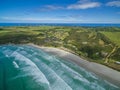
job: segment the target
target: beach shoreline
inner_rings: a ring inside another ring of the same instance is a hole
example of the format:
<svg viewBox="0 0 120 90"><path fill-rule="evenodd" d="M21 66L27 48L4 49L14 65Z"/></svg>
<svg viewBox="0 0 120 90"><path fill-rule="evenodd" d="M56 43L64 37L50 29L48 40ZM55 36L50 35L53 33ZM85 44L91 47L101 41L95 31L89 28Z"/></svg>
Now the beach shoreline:
<svg viewBox="0 0 120 90"><path fill-rule="evenodd" d="M85 69L90 72L94 73L95 74L101 78L111 83L112 84L117 86L120 87L120 72L115 70L108 67L94 62L90 62L81 58L78 56L70 52L62 50L58 48L50 47L39 46L34 44L27 44L38 48L39 48L47 53L48 53L55 56L59 57L65 60L70 61Z"/></svg>

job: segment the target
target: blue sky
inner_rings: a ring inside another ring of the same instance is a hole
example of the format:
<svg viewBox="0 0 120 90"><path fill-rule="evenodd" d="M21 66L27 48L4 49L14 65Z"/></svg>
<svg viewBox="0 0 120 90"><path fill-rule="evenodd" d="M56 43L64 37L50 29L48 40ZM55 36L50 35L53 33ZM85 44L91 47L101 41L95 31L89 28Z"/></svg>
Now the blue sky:
<svg viewBox="0 0 120 90"><path fill-rule="evenodd" d="M0 0L0 22L10 22L15 23L13 22L22 23L29 23L27 22L34 23L120 23L120 0Z"/></svg>

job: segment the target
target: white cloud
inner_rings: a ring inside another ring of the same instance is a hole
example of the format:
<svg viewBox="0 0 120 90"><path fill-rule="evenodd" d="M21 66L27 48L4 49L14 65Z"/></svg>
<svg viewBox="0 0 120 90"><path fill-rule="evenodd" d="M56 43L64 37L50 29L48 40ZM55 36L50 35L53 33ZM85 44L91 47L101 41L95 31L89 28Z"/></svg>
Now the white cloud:
<svg viewBox="0 0 120 90"><path fill-rule="evenodd" d="M92 2L88 3L80 4L75 4L68 6L68 9L85 9L98 7L100 6L100 3L96 2Z"/></svg>
<svg viewBox="0 0 120 90"><path fill-rule="evenodd" d="M48 11L55 10L64 9L64 7L55 5L46 5L42 7L37 10L44 11Z"/></svg>
<svg viewBox="0 0 120 90"><path fill-rule="evenodd" d="M67 9L86 9L91 8L100 7L101 5L101 3L99 2L91 2L91 0L80 0L74 4L69 5L65 7L64 6L52 5L46 5L39 8L36 10L43 11L50 11L54 10Z"/></svg>
<svg viewBox="0 0 120 90"><path fill-rule="evenodd" d="M61 9L63 9L63 7L59 6L50 5L46 5L45 7L52 10Z"/></svg>
<svg viewBox="0 0 120 90"><path fill-rule="evenodd" d="M110 6L120 7L120 1L111 1L113 2L109 2L105 5Z"/></svg>
<svg viewBox="0 0 120 90"><path fill-rule="evenodd" d="M101 3L97 2L92 2L88 0L82 0L78 1L78 3L74 4L68 6L67 9L86 9L91 8L100 7L101 5Z"/></svg>

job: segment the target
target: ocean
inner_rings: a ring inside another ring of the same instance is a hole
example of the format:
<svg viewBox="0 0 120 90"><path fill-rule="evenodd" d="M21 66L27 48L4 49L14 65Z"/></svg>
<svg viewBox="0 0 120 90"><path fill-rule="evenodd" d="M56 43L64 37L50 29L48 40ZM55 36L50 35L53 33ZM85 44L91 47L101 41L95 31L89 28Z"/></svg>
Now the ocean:
<svg viewBox="0 0 120 90"><path fill-rule="evenodd" d="M120 88L108 82L97 76L91 72L88 71L83 68L78 66L74 63L73 62L69 62L63 59L56 56L51 55L45 52L38 48L28 45L3 45L1 46L0 47L0 90L9 90L120 90Z"/></svg>
<svg viewBox="0 0 120 90"><path fill-rule="evenodd" d="M112 24L108 23L0 23L0 26L76 26L89 27L120 27L120 24L114 24L110 23Z"/></svg>

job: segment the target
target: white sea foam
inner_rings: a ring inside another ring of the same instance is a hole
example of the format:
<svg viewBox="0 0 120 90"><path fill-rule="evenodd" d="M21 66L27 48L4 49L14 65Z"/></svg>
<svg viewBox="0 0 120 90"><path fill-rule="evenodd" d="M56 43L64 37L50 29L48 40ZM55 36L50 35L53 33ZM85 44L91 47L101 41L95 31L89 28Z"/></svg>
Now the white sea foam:
<svg viewBox="0 0 120 90"><path fill-rule="evenodd" d="M8 57L12 54L10 53L13 53L13 51L9 49L5 49L3 52L7 58Z"/></svg>
<svg viewBox="0 0 120 90"><path fill-rule="evenodd" d="M45 58L45 60L47 60L51 62L51 60L54 65L56 65L56 67L53 68L57 68L57 65L54 62L56 62L56 58L54 56L49 56L47 54L46 55L44 54L43 56L40 52L40 55ZM86 79L84 80L83 77L81 76L81 78L75 75L73 76L74 79L77 79L80 80L81 79L81 81L83 81L89 83ZM57 69L57 72L59 72L59 74L61 74L61 75L66 72L65 71L63 71L59 68ZM68 78L68 80L66 80L70 82L73 83L72 79ZM55 74L54 75L51 75L51 74L46 74L49 75L49 77L53 77L54 76L55 79ZM50 72L48 72L48 69L52 67L48 67L45 71L47 71L48 73L50 73ZM35 61L37 60L37 61L41 61L35 58L34 58ZM45 68L44 64L38 66L44 66L43 68ZM59 76L57 75L57 77L60 77L60 75ZM34 55L30 57L34 57ZM58 84L62 86L64 85ZM79 87L79 89L83 87ZM27 55L29 57L30 55ZM71 75L71 72L70 72L70 75ZM64 77L63 75L62 77ZM35 54L38 55L38 54ZM52 72L53 70L51 71ZM74 76L76 76L74 77ZM56 79L57 80L57 78ZM40 62L39 63L40 63ZM60 81L60 80L59 80ZM86 80L86 81L85 81ZM58 82L57 83L58 83ZM55 85L55 84L54 84ZM55 88L55 87L54 87ZM56 89L55 90L56 90Z"/></svg>
<svg viewBox="0 0 120 90"><path fill-rule="evenodd" d="M39 55L45 59L50 61L51 63L53 61L54 63L54 57L47 54L39 49L29 46L27 48L25 45L24 49L27 51L32 53L32 55L38 55L39 57ZM34 50L33 51L33 49L34 49Z"/></svg>
<svg viewBox="0 0 120 90"><path fill-rule="evenodd" d="M36 55L39 55L42 57L46 60L52 63L51 63L49 68L51 68L52 67L53 70L55 70L56 67L57 72L59 72L59 76L66 72L61 70L62 67L64 67L66 71L69 72L72 77L72 78L82 81L82 82L89 84L89 81L81 76L81 75L74 71L70 68L60 62L59 60L56 59L54 56L51 56L45 53L40 53L39 54L37 53L35 54L35 57ZM60 67L59 68L57 64L55 64L56 61L61 65L61 68ZM27 55L30 58L30 55ZM38 61L37 59L34 59ZM40 66L43 66L43 65L40 65ZM73 79L70 79L69 81ZM53 67L51 65L53 65ZM72 81L71 83L73 83ZM34 53L33 56L34 56ZM45 68L45 67L42 67ZM64 76L61 76L64 77ZM26 49L25 49L26 50ZM27 50L28 50L28 49ZM32 57L32 56L31 56ZM63 65L63 66L62 66ZM57 67L58 67L58 68ZM54 69L53 69L54 68ZM47 69L46 69L47 70ZM68 78L69 79L69 78Z"/></svg>
<svg viewBox="0 0 120 90"><path fill-rule="evenodd" d="M36 63L37 66L38 64L38 69L39 67L41 71L42 69L42 72L46 75L47 79L51 82L51 89L54 90L72 90L72 88L60 77L49 67L45 64L39 59L37 58L33 55L28 54L28 55L25 56L29 58L32 60L32 61ZM21 51L19 53L23 54ZM33 52L33 51L32 50L32 52Z"/></svg>
<svg viewBox="0 0 120 90"><path fill-rule="evenodd" d="M37 60L38 61L39 60L39 62L36 62L40 64L38 64L40 68L44 71L45 74L48 79L48 80L52 80L52 85L51 86L52 90L72 90L72 88L60 77L49 67L40 60L38 59L36 58L32 59L36 61ZM54 81L54 82L53 83L53 81Z"/></svg>
<svg viewBox="0 0 120 90"><path fill-rule="evenodd" d="M58 60L57 61L57 58L55 62L59 62L58 63L60 67L58 67L64 70L69 73L72 73L69 75L73 77L72 78L79 80L85 83L88 83L89 85L90 82L77 72L73 70ZM58 65L54 64L51 63L50 66L51 67L54 69L57 68ZM58 69L56 69L58 73L59 73Z"/></svg>
<svg viewBox="0 0 120 90"><path fill-rule="evenodd" d="M13 64L15 68L19 68L18 64L14 61L13 60Z"/></svg>
<svg viewBox="0 0 120 90"><path fill-rule="evenodd" d="M15 61L19 63L18 64L21 70L21 73L20 73L18 77L17 75L17 79L19 77L27 76L31 76L32 78L31 77L32 81L36 81L33 83L37 83L36 84L41 86L48 87L47 90L51 89L50 88L49 83L45 76L44 75L37 67L32 61L22 55L15 51L15 53L14 51L11 55L11 57L15 57Z"/></svg>

